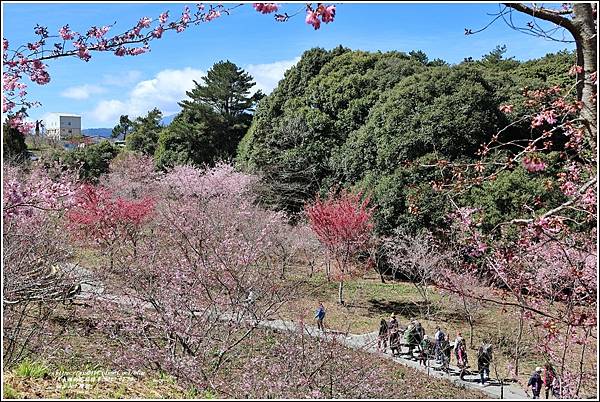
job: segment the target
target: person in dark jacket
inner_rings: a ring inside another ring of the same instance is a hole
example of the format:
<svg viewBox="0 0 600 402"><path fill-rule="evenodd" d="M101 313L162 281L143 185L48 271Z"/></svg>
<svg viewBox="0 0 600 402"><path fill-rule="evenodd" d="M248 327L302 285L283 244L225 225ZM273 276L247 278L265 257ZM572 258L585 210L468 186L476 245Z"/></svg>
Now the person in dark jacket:
<svg viewBox="0 0 600 402"><path fill-rule="evenodd" d="M441 370L449 374L449 366L451 358L452 350L452 346L448 335L445 335L442 340L440 344L440 349L441 353L440 354L442 366L441 364Z"/></svg>
<svg viewBox="0 0 600 402"><path fill-rule="evenodd" d="M394 356L400 354L400 331L399 324L394 313L392 313L390 321L388 325L389 341L391 351Z"/></svg>
<svg viewBox="0 0 600 402"><path fill-rule="evenodd" d="M386 353L389 334L388 333L388 324L387 322L383 317L380 322L380 324L378 336L378 350L382 351L381 347L383 343L383 353Z"/></svg>
<svg viewBox="0 0 600 402"><path fill-rule="evenodd" d="M546 363L543 368L542 380L544 384L545 396L546 399L549 399L550 392L551 394L556 397L558 393L556 389L557 378L556 373L553 367L550 363Z"/></svg>
<svg viewBox="0 0 600 402"><path fill-rule="evenodd" d="M479 348L477 357L478 369L480 375L481 381L481 385L485 385L485 379L489 377L490 368L490 364L492 359L492 345L488 343L483 342Z"/></svg>
<svg viewBox="0 0 600 402"><path fill-rule="evenodd" d="M317 322L318 329L324 332L324 327L323 323L325 316L325 309L323 303L321 302L318 307L315 314L315 318Z"/></svg>
<svg viewBox="0 0 600 402"><path fill-rule="evenodd" d="M532 388L533 398L534 399L539 399L540 397L540 392L542 388L543 383L541 375L542 369L541 367L537 367L534 372L531 376L529 380L527 385Z"/></svg>

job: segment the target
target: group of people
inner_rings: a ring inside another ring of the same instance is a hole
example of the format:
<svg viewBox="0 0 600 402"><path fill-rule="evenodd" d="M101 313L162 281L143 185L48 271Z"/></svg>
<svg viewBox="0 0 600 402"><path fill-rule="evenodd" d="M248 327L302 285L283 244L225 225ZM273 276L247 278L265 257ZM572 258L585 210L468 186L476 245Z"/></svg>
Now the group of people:
<svg viewBox="0 0 600 402"><path fill-rule="evenodd" d="M426 366L432 358L440 365L439 369L448 373L452 354L454 354L460 374L461 381L467 373L469 366L466 343L459 331L452 345L448 336L438 326L432 340L426 333L419 320L413 320L405 327L398 322L396 315L392 313L389 321L381 318L378 336L378 349L386 354L388 345L393 355L396 356L401 354L401 345L405 345L408 349L407 354L411 359L415 359L414 352L416 348L418 352L417 359L421 365ZM489 378L489 369L492 358L492 346L488 343L482 343L478 351L477 362L482 386Z"/></svg>
<svg viewBox="0 0 600 402"><path fill-rule="evenodd" d="M438 326L432 340L425 332L424 328L418 320L413 320L406 326L401 325L393 312L389 320L381 319L378 335L377 349L386 354L388 345L393 356L401 356L402 344L408 347L408 355L411 359L415 359L414 352L416 348L418 352L417 359L421 365L427 366L429 360L433 359L440 365L439 369L449 374L452 354L455 356L456 364L460 371L458 376L464 381L464 376L468 373L469 363L466 344L461 332L457 332L455 340L451 343L448 335ZM539 399L541 391L545 389L545 396L547 400L550 394L556 398L560 393L560 383L552 366L548 363L541 367L537 367L529 380L528 385L532 389L533 399ZM477 353L477 367L480 378L480 384L484 386L489 377L493 351L490 343L482 342ZM315 316L319 330L324 331L325 310L323 303L319 303Z"/></svg>
<svg viewBox="0 0 600 402"><path fill-rule="evenodd" d="M549 399L550 394L555 397L559 397L560 393L560 381L554 369L551 364L547 363L543 367L537 367L530 378L527 385L532 388L533 399L539 399L542 388L545 392L545 398Z"/></svg>

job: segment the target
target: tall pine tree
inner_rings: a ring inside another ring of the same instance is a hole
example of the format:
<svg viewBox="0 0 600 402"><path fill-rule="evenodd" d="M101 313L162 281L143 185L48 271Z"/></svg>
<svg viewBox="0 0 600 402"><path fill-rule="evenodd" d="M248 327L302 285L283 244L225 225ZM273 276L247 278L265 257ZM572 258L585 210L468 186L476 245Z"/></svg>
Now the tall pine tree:
<svg viewBox="0 0 600 402"><path fill-rule="evenodd" d="M255 83L250 75L230 61L220 61L214 65L202 79L203 85L194 80L195 87L186 93L189 98L179 103L182 110L167 129L162 132L155 155L158 166L163 168L183 163L210 164L218 160L234 157L239 142L250 126L254 109L257 103L264 95L260 90L251 95L251 90Z"/></svg>
<svg viewBox="0 0 600 402"><path fill-rule="evenodd" d="M195 88L185 93L191 100L185 100L179 103L184 109L194 103L198 103L207 105L213 108L215 112L227 118L236 118L253 111L255 104L265 95L259 90L254 95L250 95L250 90L255 84L252 77L246 72L230 61L221 61L213 65L213 66L203 78L204 86L195 81Z"/></svg>

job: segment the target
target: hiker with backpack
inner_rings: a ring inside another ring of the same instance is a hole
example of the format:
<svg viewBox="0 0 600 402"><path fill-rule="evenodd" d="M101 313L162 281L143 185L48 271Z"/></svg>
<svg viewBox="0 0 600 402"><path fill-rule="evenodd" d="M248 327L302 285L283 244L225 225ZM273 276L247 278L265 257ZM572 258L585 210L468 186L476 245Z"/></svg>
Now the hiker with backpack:
<svg viewBox="0 0 600 402"><path fill-rule="evenodd" d="M408 354L412 360L414 358L413 353L414 348L419 346L423 338L424 334L424 330L420 323L416 320L412 320L404 333L404 340L408 347Z"/></svg>
<svg viewBox="0 0 600 402"><path fill-rule="evenodd" d="M534 399L539 399L540 397L540 393L543 383L542 376L541 378L542 368L538 366L532 374L528 382L527 386L532 388L533 398Z"/></svg>
<svg viewBox="0 0 600 402"><path fill-rule="evenodd" d="M481 386L485 385L486 378L489 379L490 368L490 364L492 359L492 345L488 343L483 342L479 348L477 358L478 366L478 370L480 374L481 382Z"/></svg>
<svg viewBox="0 0 600 402"><path fill-rule="evenodd" d="M463 380L469 366L468 364L468 360L466 346L466 342L459 331L455 340L454 346L455 356L457 360L457 365L460 370L459 379Z"/></svg>
<svg viewBox="0 0 600 402"><path fill-rule="evenodd" d="M423 339L419 345L420 350L419 353L419 361L420 365L427 366L427 363L430 358L433 349L433 345L430 339L429 339L428 335L424 335Z"/></svg>
<svg viewBox="0 0 600 402"><path fill-rule="evenodd" d="M381 347L383 343L383 353L386 353L389 334L389 330L387 321L383 318L382 318L380 322L380 324L378 336L378 345L377 347L379 351L381 351Z"/></svg>
<svg viewBox="0 0 600 402"><path fill-rule="evenodd" d="M443 332L439 326L438 326L434 335L434 356L437 363L441 363L441 344L445 336L444 332Z"/></svg>

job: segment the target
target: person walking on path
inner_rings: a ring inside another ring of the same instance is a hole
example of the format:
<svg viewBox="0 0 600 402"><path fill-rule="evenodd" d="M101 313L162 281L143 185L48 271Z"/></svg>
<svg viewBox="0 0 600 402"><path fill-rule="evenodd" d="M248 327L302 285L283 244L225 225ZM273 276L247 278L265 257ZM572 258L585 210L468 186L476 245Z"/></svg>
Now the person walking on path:
<svg viewBox="0 0 600 402"><path fill-rule="evenodd" d="M378 347L377 345L378 350L384 352L382 353L386 353L388 340L389 335L388 324L384 318L382 318L380 322L380 324L378 336ZM383 345L383 350L381 349L382 343Z"/></svg>
<svg viewBox="0 0 600 402"><path fill-rule="evenodd" d="M555 398L557 395L556 389L557 379L556 373L553 367L550 363L546 363L543 368L542 380L544 384L545 396L546 399L549 399L550 391Z"/></svg>
<svg viewBox="0 0 600 402"><path fill-rule="evenodd" d="M449 373L449 368L452 350L452 345L451 347L449 336L445 335L441 342L440 348L441 350L441 364L442 362L441 368L443 372Z"/></svg>
<svg viewBox="0 0 600 402"><path fill-rule="evenodd" d="M400 354L400 341L399 324L394 313L392 313L390 321L388 325L389 339L389 343L391 351L393 356Z"/></svg>
<svg viewBox="0 0 600 402"><path fill-rule="evenodd" d="M478 366L478 370L480 375L481 381L481 386L485 385L485 380L489 379L490 365L492 358L492 345L488 343L482 342L482 343L478 350L477 360Z"/></svg>
<svg viewBox="0 0 600 402"><path fill-rule="evenodd" d="M424 335L422 340L420 344L419 345L419 364L428 367L428 361L430 358L432 350L432 343L428 335Z"/></svg>
<svg viewBox="0 0 600 402"><path fill-rule="evenodd" d="M317 322L318 329L324 332L324 327L323 323L325 316L325 310L324 306L322 302L320 302L317 310L316 311L315 318Z"/></svg>
<svg viewBox="0 0 600 402"><path fill-rule="evenodd" d="M543 383L541 375L542 371L542 367L537 367L533 373L532 374L528 382L528 387L531 387L533 395L533 399L539 399L540 397L540 393Z"/></svg>
<svg viewBox="0 0 600 402"><path fill-rule="evenodd" d="M437 363L440 363L442 358L441 353L441 345L445 335L444 333L439 326L438 326L434 335L434 340L435 350L434 348L435 359Z"/></svg>
<svg viewBox="0 0 600 402"><path fill-rule="evenodd" d="M466 373L468 367L468 360L466 348L466 343L460 332L458 332L456 337L454 346L455 356L457 360L457 365L460 370L459 378L464 381L464 376Z"/></svg>

